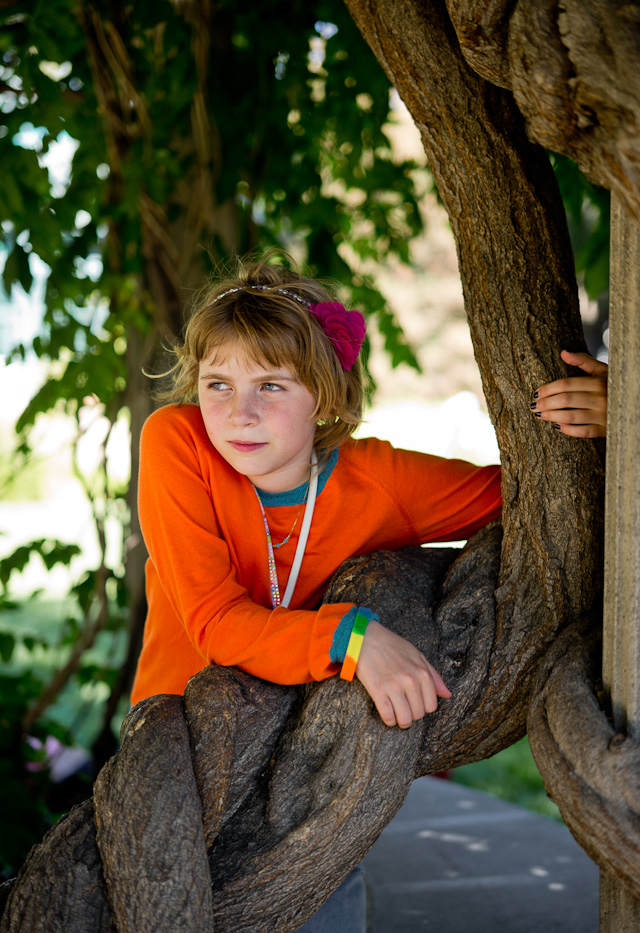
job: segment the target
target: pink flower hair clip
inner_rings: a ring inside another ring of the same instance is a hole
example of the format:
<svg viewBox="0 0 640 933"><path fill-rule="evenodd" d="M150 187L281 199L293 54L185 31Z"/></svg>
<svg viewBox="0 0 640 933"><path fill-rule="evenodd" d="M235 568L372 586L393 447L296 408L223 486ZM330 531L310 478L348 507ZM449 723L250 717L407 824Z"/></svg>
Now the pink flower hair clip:
<svg viewBox="0 0 640 933"><path fill-rule="evenodd" d="M317 320L332 343L339 360L345 371L351 370L360 352L366 332L365 320L361 312L356 310L348 311L340 302L332 301L309 306L310 313Z"/></svg>

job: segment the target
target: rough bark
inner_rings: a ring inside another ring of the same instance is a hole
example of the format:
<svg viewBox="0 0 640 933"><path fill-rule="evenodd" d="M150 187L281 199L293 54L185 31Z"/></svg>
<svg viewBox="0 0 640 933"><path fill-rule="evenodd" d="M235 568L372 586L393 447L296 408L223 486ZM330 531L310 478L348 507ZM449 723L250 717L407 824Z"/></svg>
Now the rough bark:
<svg viewBox="0 0 640 933"><path fill-rule="evenodd" d="M525 144L521 124L510 95L477 83L467 106L461 106L463 85L473 88L473 79L460 68L457 82L444 59L454 57L455 39L442 40L448 28L438 4L347 3L407 105L422 133L425 148L456 237L468 316L488 403L500 443L504 474L504 538L497 600L496 633L488 673L494 684L475 709L488 726L492 711L513 710L532 689L531 668L518 648L536 655L567 623L573 626L595 596L600 580L601 542L601 475L592 451L560 449L564 439L552 436L542 424L536 436L528 417L526 389L555 376L553 359L559 346L576 347L563 330L563 315L569 311L575 329L575 304L565 234L553 205L556 189L542 154ZM569 739L583 708L577 703L566 716L565 695L549 689L544 698L550 723L563 722L564 732L557 726L556 749L544 733L544 718L531 718L532 742L537 762L576 836L602 865L636 890L639 876L637 802L616 810L598 753L599 737L607 722L602 709L592 709L587 727L581 722L581 783L552 779L558 756L567 755L563 777L572 766L576 746ZM460 43L486 52L504 45L506 4L482 3L486 18L467 33L459 27L470 4L457 4ZM635 787L631 751L626 771L618 776L619 789ZM515 691L508 700L499 671L507 671ZM592 158L597 160L604 149L595 133L590 141ZM586 668L582 668L582 695L593 695ZM629 79L623 67L612 80L613 91ZM548 282L539 272L555 264L554 281ZM522 236L534 247L528 256L517 244ZM627 172L625 183L638 193L637 177ZM573 646L586 658L590 643L584 641ZM594 54L587 64L595 75L600 59ZM584 571L593 573L594 588L585 587ZM492 209L501 217L500 225L491 222ZM583 35L581 43L594 45L593 36ZM522 16L534 32L536 20ZM591 804L587 811L580 803L587 796ZM479 753L489 751L479 740ZM542 18L544 4L534 10ZM544 379L538 366L548 369Z"/></svg>
<svg viewBox="0 0 640 933"><path fill-rule="evenodd" d="M212 922L210 887L200 801L192 766L189 736L184 717L182 698L175 696L159 696L134 709L122 725L122 750L103 767L94 785L96 836L107 883L109 900L117 929L123 933L155 933L162 929L210 929ZM145 730L145 742L137 741L138 730Z"/></svg>
<svg viewBox="0 0 640 933"><path fill-rule="evenodd" d="M53 827L38 846L34 847L11 889L0 925L1 933L23 933L28 930L85 931L89 933L115 933L108 905L102 865L97 847L93 815L93 801L89 800L74 808Z"/></svg>

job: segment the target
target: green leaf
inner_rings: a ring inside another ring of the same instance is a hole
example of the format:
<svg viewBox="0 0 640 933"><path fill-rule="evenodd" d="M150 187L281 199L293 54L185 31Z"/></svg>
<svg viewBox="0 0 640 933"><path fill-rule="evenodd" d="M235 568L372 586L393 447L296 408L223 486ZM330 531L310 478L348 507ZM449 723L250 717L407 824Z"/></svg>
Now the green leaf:
<svg viewBox="0 0 640 933"><path fill-rule="evenodd" d="M581 279L590 298L595 299L608 289L609 277L610 192L589 181L580 171L575 162L563 156L552 154L551 159L567 213L568 225L574 251L577 274Z"/></svg>
<svg viewBox="0 0 640 933"><path fill-rule="evenodd" d="M32 285L33 279L30 269L28 255L18 243L15 243L6 260L2 275L4 288L7 295L10 295L12 286L15 283L20 284L27 294L30 290Z"/></svg>
<svg viewBox="0 0 640 933"><path fill-rule="evenodd" d="M0 631L0 657L6 665L11 659L15 645L15 640L14 636L7 632Z"/></svg>
<svg viewBox="0 0 640 933"><path fill-rule="evenodd" d="M13 572L23 571L34 554L40 556L47 569L51 569L57 564L68 565L72 558L80 553L80 548L75 544L67 544L54 539L38 539L18 547L10 554L0 560L0 582L6 587Z"/></svg>

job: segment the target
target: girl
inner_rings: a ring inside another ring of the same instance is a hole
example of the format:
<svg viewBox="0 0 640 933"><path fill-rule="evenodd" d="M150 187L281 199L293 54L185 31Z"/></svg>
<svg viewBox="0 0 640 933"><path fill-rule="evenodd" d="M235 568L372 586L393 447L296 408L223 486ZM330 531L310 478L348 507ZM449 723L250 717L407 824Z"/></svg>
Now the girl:
<svg viewBox="0 0 640 933"><path fill-rule="evenodd" d="M435 669L411 643L385 628L371 608L347 603L320 605L331 574L350 556L376 550L467 538L501 513L500 472L497 466L483 467L398 449L376 439L353 440L351 436L361 419L364 395L360 350L366 331L361 313L344 309L322 285L267 259L240 267L237 277L212 289L191 317L171 371L173 386L161 397L172 403L151 414L142 432L139 499L140 521L148 550L147 577L148 617L131 702L159 693L183 693L187 680L207 664L234 665L258 677L281 684L305 683L339 674L348 680L358 676L387 726L409 727L451 694ZM363 930L364 895L358 869L302 929ZM562 419L563 393L544 391L544 418Z"/></svg>

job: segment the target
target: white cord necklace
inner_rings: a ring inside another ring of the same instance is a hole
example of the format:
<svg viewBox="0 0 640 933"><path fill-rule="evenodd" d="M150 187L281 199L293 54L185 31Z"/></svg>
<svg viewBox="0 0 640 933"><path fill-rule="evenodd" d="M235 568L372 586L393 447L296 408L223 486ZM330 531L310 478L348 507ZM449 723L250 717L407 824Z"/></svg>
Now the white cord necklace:
<svg viewBox="0 0 640 933"><path fill-rule="evenodd" d="M300 534L293 562L284 595L281 600L273 546L269 527L263 505L258 492L254 486L262 514L266 532L271 600L273 608L281 605L285 608L289 606L298 577L307 542L317 494L318 472L315 468L317 464L317 455L312 450L311 463L311 475L307 500Z"/></svg>

